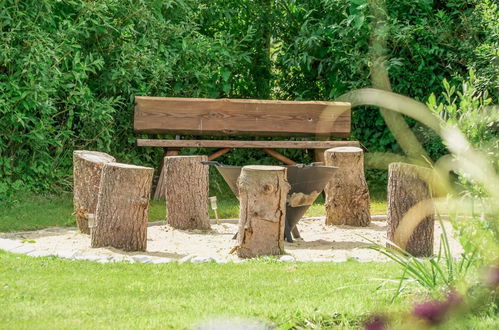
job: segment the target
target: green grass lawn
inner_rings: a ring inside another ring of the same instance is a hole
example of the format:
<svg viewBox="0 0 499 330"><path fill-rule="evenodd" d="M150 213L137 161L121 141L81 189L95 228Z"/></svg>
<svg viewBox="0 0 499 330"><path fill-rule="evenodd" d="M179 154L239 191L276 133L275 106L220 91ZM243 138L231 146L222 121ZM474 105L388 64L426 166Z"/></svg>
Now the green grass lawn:
<svg viewBox="0 0 499 330"><path fill-rule="evenodd" d="M395 263L362 263L351 261L340 263L281 263L271 259L260 259L241 264L165 264L161 265L116 263L102 264L85 261L73 261L54 258L32 258L0 251L0 329L37 328L187 328L212 318L245 317L264 321L281 329L327 328L358 328L369 314L380 312L399 315L410 310L408 295L391 302L397 285L396 281L385 282L380 279L395 279L403 273ZM0 204L0 232L38 229L53 226L74 226L71 194L57 196L28 195L20 196L15 204ZM499 325L496 317L469 317L462 322L462 329L493 329ZM238 216L238 205L236 199L224 198L219 200L220 217L233 218ZM164 202L151 202L150 221L161 220L165 217ZM320 199L306 215L312 216L325 214ZM372 205L372 213L384 213L385 203L375 201ZM394 323L394 329L401 325Z"/></svg>
<svg viewBox="0 0 499 330"><path fill-rule="evenodd" d="M369 315L381 313L396 318L391 325L391 330L408 326L400 324L400 320L407 320L410 296L405 296L390 302L398 283L381 281L380 279L393 279L401 275L401 270L393 263L362 263L351 261L340 263L280 263L270 259L253 260L242 264L165 264L161 265L116 263L102 264L86 261L73 261L54 258L32 258L0 251L0 329L41 329L100 328L119 329L138 328L185 329L213 319L240 317L262 321L276 326L280 329L327 329L358 328ZM479 317L473 316L439 329L496 329L499 324L497 317L489 316Z"/></svg>
<svg viewBox="0 0 499 330"><path fill-rule="evenodd" d="M389 304L395 284L376 290L381 282L375 278L392 278L400 273L394 264L349 262L343 263L299 263L293 264L259 261L253 261L242 264L171 264L159 265L137 264L101 264L85 261L71 261L52 258L33 258L0 252L0 312L1 328L184 328L204 320L217 317L240 316L267 321L286 329L310 322L309 326L330 327L337 325L348 327L358 326L362 319L371 312L395 308Z"/></svg>
<svg viewBox="0 0 499 330"><path fill-rule="evenodd" d="M369 312L388 308L395 284L376 290L381 282L373 278L393 278L401 273L394 264L378 263L364 264L352 261L345 263L302 263L290 264L276 263L273 259L253 261L244 264L206 265L181 264L152 265L136 264L101 264L83 261L71 261L52 258L34 258L0 252L0 309L1 328L72 328L76 327L93 328L111 327L116 328L184 328L213 317L242 316L266 321L284 328L319 326L328 328L333 326L356 327ZM50 226L73 226L72 195L65 194L60 196L22 195L15 204L0 205L0 232L40 229ZM219 199L219 213L222 218L237 218L239 211L237 200L229 195ZM165 216L164 202L151 202L150 221L163 220ZM320 199L306 215L315 216L325 213Z"/></svg>
<svg viewBox="0 0 499 330"><path fill-rule="evenodd" d="M0 232L35 230L52 226L76 226L75 217L71 215L73 211L72 198L72 194L67 193L56 196L54 195L41 195L27 194L18 196L14 203L10 202L9 204L0 202ZM228 194L218 198L218 212L220 218L239 218L239 201L234 197ZM164 201L152 201L150 205L149 214L149 221L157 221L165 219L166 208ZM322 195L310 208L304 216L325 216L325 212ZM382 214L386 213L386 201L373 199L371 202L371 214ZM215 216L212 210L210 210L210 215L213 219Z"/></svg>

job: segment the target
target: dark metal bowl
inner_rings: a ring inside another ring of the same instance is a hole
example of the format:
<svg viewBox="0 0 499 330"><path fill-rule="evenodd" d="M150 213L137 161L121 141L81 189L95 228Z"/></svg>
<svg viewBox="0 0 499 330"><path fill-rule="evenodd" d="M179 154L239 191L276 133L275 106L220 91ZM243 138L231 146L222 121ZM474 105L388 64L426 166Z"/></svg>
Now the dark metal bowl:
<svg viewBox="0 0 499 330"><path fill-rule="evenodd" d="M286 204L286 213L285 236L288 243L293 241L291 233L292 231L296 239L299 235L296 225L307 210L324 189L327 183L331 178L335 171L336 167L332 166L325 166L320 163L313 163L309 165L302 164L286 166L287 170L287 180L291 187L288 196ZM239 198L239 194L237 184L242 168L241 166L231 166L212 161L202 163L206 165L214 165L222 176L236 197Z"/></svg>

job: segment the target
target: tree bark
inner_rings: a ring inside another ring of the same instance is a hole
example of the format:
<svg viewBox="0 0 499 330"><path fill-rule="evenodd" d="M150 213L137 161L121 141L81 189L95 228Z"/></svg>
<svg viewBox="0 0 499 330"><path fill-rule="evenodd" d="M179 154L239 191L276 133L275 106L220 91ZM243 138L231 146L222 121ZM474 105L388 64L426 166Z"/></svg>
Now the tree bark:
<svg viewBox="0 0 499 330"><path fill-rule="evenodd" d="M105 153L93 151L77 150L73 152L73 176L74 184L73 189L74 193L73 204L78 228L82 234L90 234L88 222L88 214L95 214L97 203L102 170L104 164L115 161L115 158Z"/></svg>
<svg viewBox="0 0 499 330"><path fill-rule="evenodd" d="M262 166L256 165L243 167L238 182L240 205L240 215L239 228L237 237L238 241L237 252L238 256L244 258L249 258L267 255L281 255L284 251L284 245L283 245L286 210L286 199L290 186L287 182L287 168L278 166Z"/></svg>
<svg viewBox="0 0 499 330"><path fill-rule="evenodd" d="M91 230L91 247L95 248L109 246L127 251L145 251L147 247L147 231L149 200L151 191L152 179L154 170L152 168L116 163L108 163L103 167L94 227Z"/></svg>
<svg viewBox="0 0 499 330"><path fill-rule="evenodd" d="M326 210L326 225L368 226L371 220L369 205L370 203L368 187L364 175L364 158L362 149L357 147L339 147L326 150L325 155L325 164L328 166L336 166L338 169L325 188L326 200L325 206Z"/></svg>
<svg viewBox="0 0 499 330"><path fill-rule="evenodd" d="M431 181L431 170L419 166L403 163L391 163L389 167L388 194L387 209L388 207L387 219L388 225L387 238L401 248L405 250L412 255L418 257L431 256L433 252L434 226L434 210L431 201L431 195L430 191Z"/></svg>
<svg viewBox="0 0 499 330"><path fill-rule="evenodd" d="M165 176L166 192L167 222L173 227L179 229L210 229L209 215L208 210L208 177L209 167L200 163L207 160L207 156L167 156L164 160L164 167L163 171Z"/></svg>
<svg viewBox="0 0 499 330"><path fill-rule="evenodd" d="M156 187L153 197L154 200L165 200L166 184L166 179L164 173L164 157L169 156L176 156L180 153L180 149L176 148L165 148L163 156L160 166L160 171L157 184Z"/></svg>

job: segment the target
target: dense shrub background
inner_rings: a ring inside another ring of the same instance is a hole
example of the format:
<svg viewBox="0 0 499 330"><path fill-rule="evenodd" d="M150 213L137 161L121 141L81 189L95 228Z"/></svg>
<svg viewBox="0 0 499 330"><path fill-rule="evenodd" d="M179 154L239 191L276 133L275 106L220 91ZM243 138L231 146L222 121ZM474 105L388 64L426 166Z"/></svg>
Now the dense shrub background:
<svg viewBox="0 0 499 330"><path fill-rule="evenodd" d="M0 198L19 189L38 191L70 188L71 156L74 149L95 149L112 153L121 161L153 165L159 161L160 150L135 147L132 129L133 99L135 95L331 100L352 89L370 86L369 44L371 31L368 0L292 0L288 1L252 0L101 0L97 1L53 0L0 0ZM442 1L420 0L387 2L390 31L388 68L393 90L424 101L430 94L441 95L443 78L456 85L465 75L472 66L481 89L489 89L497 102L498 85L498 8L492 1L456 0ZM354 112L352 138L357 139L370 151L398 151L397 146L378 112L359 109ZM258 150L242 150L226 155L221 161L233 163L269 161ZM437 137L422 133L426 148L435 159L444 151ZM307 152L287 150L288 156L306 161L311 159Z"/></svg>

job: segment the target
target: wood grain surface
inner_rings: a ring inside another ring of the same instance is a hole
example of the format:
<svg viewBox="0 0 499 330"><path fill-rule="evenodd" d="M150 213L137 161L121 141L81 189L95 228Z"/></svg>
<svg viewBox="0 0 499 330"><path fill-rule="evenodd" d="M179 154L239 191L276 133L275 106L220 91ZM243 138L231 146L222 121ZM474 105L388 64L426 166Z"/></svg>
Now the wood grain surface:
<svg viewBox="0 0 499 330"><path fill-rule="evenodd" d="M180 148L189 147L240 148L279 148L302 149L325 149L337 147L342 147L346 146L359 147L359 141L277 141L273 140L261 141L263 140L253 141L227 140L177 140L155 139L137 139L137 146L148 147L176 147Z"/></svg>
<svg viewBox="0 0 499 330"><path fill-rule="evenodd" d="M349 103L341 102L306 101L284 101L266 100L177 98L136 96L135 101L134 129L136 133L169 134L216 135L303 136L320 135L345 137L351 132L351 107Z"/></svg>

